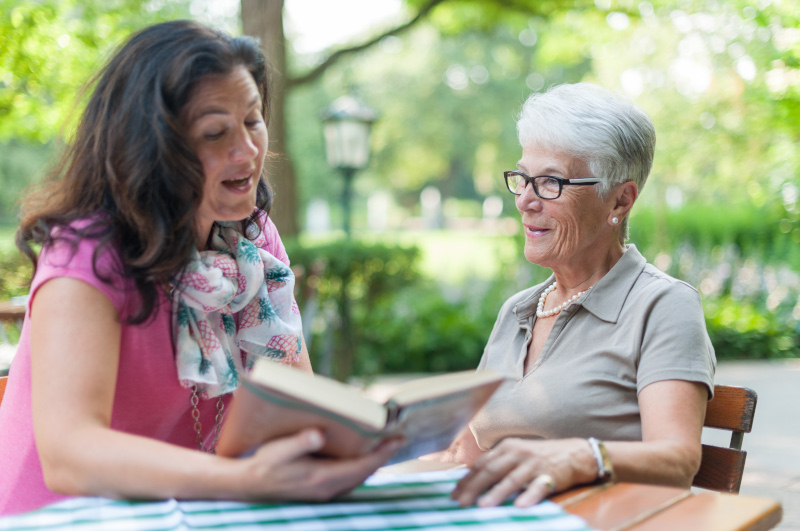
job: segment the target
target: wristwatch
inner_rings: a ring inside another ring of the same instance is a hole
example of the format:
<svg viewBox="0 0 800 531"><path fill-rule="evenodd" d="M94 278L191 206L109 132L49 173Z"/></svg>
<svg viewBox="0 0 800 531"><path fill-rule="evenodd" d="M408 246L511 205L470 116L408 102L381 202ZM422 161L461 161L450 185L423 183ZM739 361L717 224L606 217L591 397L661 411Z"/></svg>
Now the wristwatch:
<svg viewBox="0 0 800 531"><path fill-rule="evenodd" d="M597 464L598 472L597 478L599 482L613 482L615 478L613 466L608 453L602 441L593 437L586 439L590 445Z"/></svg>

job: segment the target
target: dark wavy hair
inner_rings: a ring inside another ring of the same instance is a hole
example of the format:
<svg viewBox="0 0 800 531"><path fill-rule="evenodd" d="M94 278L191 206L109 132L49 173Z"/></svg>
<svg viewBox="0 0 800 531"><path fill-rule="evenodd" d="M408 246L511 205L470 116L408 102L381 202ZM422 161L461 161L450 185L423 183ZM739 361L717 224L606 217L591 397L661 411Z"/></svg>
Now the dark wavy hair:
<svg viewBox="0 0 800 531"><path fill-rule="evenodd" d="M269 116L269 67L256 39L232 36L192 21L172 21L150 26L133 35L92 80L95 85L72 141L53 170L48 183L23 200L21 223L15 238L18 247L36 266L37 256L32 245L51 245L56 239L67 241L74 249L85 237L98 240L93 259L94 272L105 281L111 281L97 270L98 257L111 245L119 256L123 275L132 279L141 296L141 306L129 322L140 324L155 314L159 288L174 278L187 264L197 245L195 220L203 195L204 174L201 162L190 146L178 118L196 86L208 76L225 75L242 65L251 73L262 98L262 111L265 123ZM272 199L264 170L257 185L256 207L268 212ZM252 236L261 230L256 212L243 222L243 232ZM87 219L88 225L72 226L73 221Z"/></svg>

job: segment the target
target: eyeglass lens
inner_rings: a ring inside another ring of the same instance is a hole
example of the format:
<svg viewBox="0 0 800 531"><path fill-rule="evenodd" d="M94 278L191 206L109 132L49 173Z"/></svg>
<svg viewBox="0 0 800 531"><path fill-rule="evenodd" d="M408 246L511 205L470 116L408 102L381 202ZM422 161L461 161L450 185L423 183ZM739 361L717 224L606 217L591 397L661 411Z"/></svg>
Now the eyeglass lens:
<svg viewBox="0 0 800 531"><path fill-rule="evenodd" d="M552 199L557 198L560 194L561 189L559 181L554 178L546 176L540 176L532 179L534 186L534 191L541 197L547 199ZM508 179L509 188L515 193L521 195L524 191L527 181L522 175L515 173L509 173Z"/></svg>

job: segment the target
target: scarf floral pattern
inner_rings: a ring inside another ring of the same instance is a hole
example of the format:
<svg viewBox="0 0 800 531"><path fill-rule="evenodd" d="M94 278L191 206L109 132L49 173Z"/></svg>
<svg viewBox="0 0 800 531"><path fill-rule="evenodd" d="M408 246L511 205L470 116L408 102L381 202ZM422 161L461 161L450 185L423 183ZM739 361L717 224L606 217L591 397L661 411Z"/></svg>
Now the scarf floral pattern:
<svg viewBox="0 0 800 531"><path fill-rule="evenodd" d="M237 229L238 223L215 223L209 251L198 252L175 283L172 302L173 332L175 337L177 372L182 386L190 388L196 384L203 399L213 398L233 391L239 386L239 372L251 369L257 357L266 357L285 363L298 362L302 346L302 329L300 313L293 295L295 279L292 270L283 262L265 250L266 238L263 230L252 242Z"/></svg>

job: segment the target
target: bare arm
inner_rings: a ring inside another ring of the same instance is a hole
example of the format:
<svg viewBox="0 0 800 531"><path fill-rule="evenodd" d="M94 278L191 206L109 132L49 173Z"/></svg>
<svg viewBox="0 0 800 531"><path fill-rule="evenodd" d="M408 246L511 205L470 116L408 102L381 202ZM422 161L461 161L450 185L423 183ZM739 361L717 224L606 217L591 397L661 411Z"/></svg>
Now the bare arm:
<svg viewBox="0 0 800 531"><path fill-rule="evenodd" d="M446 450L423 456L419 459L427 461L437 461L447 463L453 463L464 464L468 467L472 465L477 458L484 454L484 451L480 449L472 432L468 425L460 433Z"/></svg>
<svg viewBox="0 0 800 531"><path fill-rule="evenodd" d="M621 481L651 483L688 487L700 464L701 452L700 439L708 392L704 385L678 380L667 380L648 385L639 394L643 438L641 442L605 442L617 477ZM463 505L469 505L477 501L480 506L497 505L513 493L524 490L515 503L521 507L537 503L549 494L545 486L532 482L537 476L548 474L555 480L556 490L564 490L574 485L592 482L597 476L597 465L586 439L575 438L560 440L538 441L507 438L475 462L470 473L461 480L452 495Z"/></svg>
<svg viewBox="0 0 800 531"><path fill-rule="evenodd" d="M141 498L325 499L354 487L388 458L397 446L390 441L371 454L352 460L325 460L307 456L322 446L322 436L317 430L309 429L292 436L265 444L249 459L225 459L151 439L111 430L110 423L119 359L121 330L115 308L103 294L89 285L75 279L59 278L45 283L34 296L31 313L31 346L34 431L45 480L50 489L65 494Z"/></svg>
<svg viewBox="0 0 800 531"><path fill-rule="evenodd" d="M618 479L622 481L661 484L689 487L700 465L701 455L701 435L708 397L707 388L701 384L678 380L668 380L650 384L639 393L639 403L642 425L643 442L608 442L606 445Z"/></svg>

